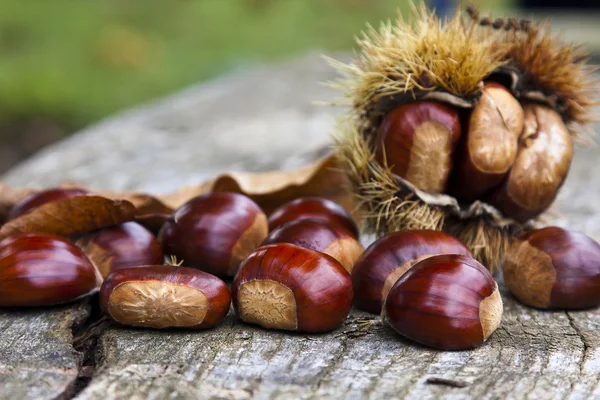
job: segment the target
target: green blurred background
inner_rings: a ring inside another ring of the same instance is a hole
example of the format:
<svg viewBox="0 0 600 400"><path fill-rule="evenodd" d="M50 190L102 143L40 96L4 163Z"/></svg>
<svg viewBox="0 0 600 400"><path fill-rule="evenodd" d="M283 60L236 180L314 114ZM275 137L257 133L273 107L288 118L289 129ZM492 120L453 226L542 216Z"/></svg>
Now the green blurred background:
<svg viewBox="0 0 600 400"><path fill-rule="evenodd" d="M57 0L0 0L0 172L41 147L112 113L229 71L245 68L253 64L285 58L314 49L327 51L348 50L353 47L355 35L364 28L367 21L377 25L379 20L395 17L397 8L406 15L411 7L406 0ZM496 10L510 6L510 0L474 1Z"/></svg>

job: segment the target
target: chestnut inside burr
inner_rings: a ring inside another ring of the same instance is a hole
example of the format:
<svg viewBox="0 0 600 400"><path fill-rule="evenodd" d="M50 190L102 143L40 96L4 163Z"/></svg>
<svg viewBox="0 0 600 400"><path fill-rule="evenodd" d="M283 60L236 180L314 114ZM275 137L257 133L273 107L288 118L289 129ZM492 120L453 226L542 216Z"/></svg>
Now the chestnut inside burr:
<svg viewBox="0 0 600 400"><path fill-rule="evenodd" d="M291 289L277 282L269 280L252 280L241 285L238 296L239 308L240 317L246 322L260 325L267 328L289 330L296 330L298 326L295 297Z"/></svg>
<svg viewBox="0 0 600 400"><path fill-rule="evenodd" d="M193 287L167 282L156 281L125 282L115 288L109 298L108 311L113 319L121 324L128 325L154 328L181 327L189 327L201 324L207 314L209 303L207 296L201 291Z"/></svg>

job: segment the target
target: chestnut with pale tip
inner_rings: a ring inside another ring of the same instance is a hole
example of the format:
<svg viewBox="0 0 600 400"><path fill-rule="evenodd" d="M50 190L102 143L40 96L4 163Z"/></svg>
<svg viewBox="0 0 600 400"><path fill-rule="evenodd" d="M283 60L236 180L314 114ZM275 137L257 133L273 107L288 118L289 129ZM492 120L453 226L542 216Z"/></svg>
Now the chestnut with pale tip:
<svg viewBox="0 0 600 400"><path fill-rule="evenodd" d="M100 292L100 304L106 316L123 325L158 329L171 328L204 329L213 327L224 319L230 309L230 292L226 284L215 276L196 269L169 265L154 265L141 268L124 269L113 272L104 280Z"/></svg>
<svg viewBox="0 0 600 400"><path fill-rule="evenodd" d="M424 192L433 193L442 193L446 190L453 163L453 155L461 135L461 127L458 111L451 106L437 101L418 101L398 106L386 114L380 126L374 143L375 159L382 165L387 165L395 175L402 177Z"/></svg>
<svg viewBox="0 0 600 400"><path fill-rule="evenodd" d="M162 227L159 237L164 253L185 260L187 266L200 269L218 276L234 276L242 260L251 252L258 247L268 234L268 225L266 216L257 204L248 197L241 194L226 192L215 192L206 195L195 197L177 209L172 216Z"/></svg>
<svg viewBox="0 0 600 400"><path fill-rule="evenodd" d="M457 197L462 199L473 200L499 187L509 171L517 155L518 140L524 126L524 114L523 109L517 99L503 86L494 82L486 82L482 91L482 95L470 114L466 128L457 153L450 192Z"/></svg>
<svg viewBox="0 0 600 400"><path fill-rule="evenodd" d="M263 245L279 243L291 243L327 254L335 258L350 274L356 261L365 250L358 240L349 232L344 228L339 227L339 225L331 225L324 221L309 219L299 219L301 220L292 221L280 226L270 233L263 242Z"/></svg>
<svg viewBox="0 0 600 400"><path fill-rule="evenodd" d="M0 242L0 307L19 307L48 306L70 302L97 291L97 273L94 267L82 251L76 246L67 240L57 236L45 233L26 233L12 236Z"/></svg>
<svg viewBox="0 0 600 400"><path fill-rule="evenodd" d="M53 188L31 194L14 205L11 209L7 217L7 220L14 219L44 204L69 198L89 195L90 194L87 190L74 188Z"/></svg>
<svg viewBox="0 0 600 400"><path fill-rule="evenodd" d="M445 350L462 350L474 348L484 343L501 323L503 306L497 285L489 271L471 257L459 255L437 255L425 259L417 263L398 280L391 289L385 301L382 314L383 319L399 333L412 340L430 347Z"/></svg>
<svg viewBox="0 0 600 400"><path fill-rule="evenodd" d="M596 241L581 233L557 227L548 227L526 233L512 243L503 267L504 282L515 297L528 306L545 309L580 309L600 306L600 246Z"/></svg>
<svg viewBox="0 0 600 400"><path fill-rule="evenodd" d="M338 225L345 228L357 239L359 235L359 230L356 223L348 211L336 202L327 199L316 197L303 197L284 204L271 213L268 219L269 225L269 230L272 231L281 226L289 222L304 219L322 220L331 225Z"/></svg>
<svg viewBox="0 0 600 400"><path fill-rule="evenodd" d="M287 243L282 243L259 247L245 259L234 279L232 287L232 297L235 310L242 320L265 328L286 330L310 333L325 332L335 329L343 322L349 313L352 305L353 293L350 276L338 261L327 255L313 250Z"/></svg>
<svg viewBox="0 0 600 400"><path fill-rule="evenodd" d="M374 313L380 313L383 303L390 289L401 276L420 260L433 255L446 254L458 254L472 257L471 251L461 242L453 236L439 231L431 230L416 230L395 232L382 237L369 246L356 263L352 273L353 286L355 295L355 303L358 308Z"/></svg>
<svg viewBox="0 0 600 400"><path fill-rule="evenodd" d="M122 224L93 231L79 238L76 243L86 254L96 267L103 278L112 272L116 270L139 266L161 264L163 260L163 255L160 244L151 232L136 222L127 222Z"/></svg>
<svg viewBox="0 0 600 400"><path fill-rule="evenodd" d="M524 106L525 119L523 132L519 140L519 148L516 158L504 184L490 197L489 202L509 217L519 222L523 223L539 215L551 205L568 174L573 156L573 145L571 136L561 117L557 112L546 106L527 102Z"/></svg>

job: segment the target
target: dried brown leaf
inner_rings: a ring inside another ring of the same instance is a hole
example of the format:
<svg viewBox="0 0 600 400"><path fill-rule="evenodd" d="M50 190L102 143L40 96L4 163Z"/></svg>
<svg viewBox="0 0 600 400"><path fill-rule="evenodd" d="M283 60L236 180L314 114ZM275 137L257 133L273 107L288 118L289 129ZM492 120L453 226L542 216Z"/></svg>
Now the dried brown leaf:
<svg viewBox="0 0 600 400"><path fill-rule="evenodd" d="M130 202L123 200L113 200L97 196L84 196L70 198L45 204L19 217L9 221L0 228L0 240L17 233L24 232L43 232L56 234L61 236L68 237L88 232L97 229L122 223L133 219L135 214L135 207Z"/></svg>
<svg viewBox="0 0 600 400"><path fill-rule="evenodd" d="M260 173L235 172L224 174L201 184L184 187L171 194L154 196L146 193L132 192L94 191L100 195L111 199L120 200L135 207L136 221L155 231L175 209L194 197L215 191L227 191L241 193L250 197L260 205L267 214L282 204L300 197L317 196L335 201L352 213L356 214L354 199L349 190L349 182L344 172L339 170L334 155L330 155L299 169L288 171L276 171ZM0 222L3 204L7 211L19 200L29 194L39 191L39 189L17 189L0 184ZM75 185L69 182L69 187Z"/></svg>
<svg viewBox="0 0 600 400"><path fill-rule="evenodd" d="M160 198L168 207L176 208L192 198L213 191L225 191L241 193L250 197L259 204L268 215L277 207L296 198L312 196L323 197L335 201L352 213L355 205L353 197L349 191L349 183L345 174L337 168L337 161L333 155L329 155L311 164L296 170L288 171L278 171L259 173L250 173L236 172L222 175L201 185L185 187L171 194Z"/></svg>

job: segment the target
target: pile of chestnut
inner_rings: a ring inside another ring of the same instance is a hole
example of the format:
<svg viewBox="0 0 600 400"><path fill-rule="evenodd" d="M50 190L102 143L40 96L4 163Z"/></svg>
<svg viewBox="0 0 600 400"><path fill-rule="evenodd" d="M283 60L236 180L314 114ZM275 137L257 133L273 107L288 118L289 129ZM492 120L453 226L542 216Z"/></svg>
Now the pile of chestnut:
<svg viewBox="0 0 600 400"><path fill-rule="evenodd" d="M232 302L236 313L243 321L267 328L312 333L329 331L339 326L347 317L353 304L369 312L380 313L384 321L405 337L434 348L453 350L473 348L483 343L501 323L502 301L496 282L488 270L473 258L468 248L451 235L435 231L407 231L392 233L376 241L365 252L358 239L359 231L350 214L335 202L319 198L302 198L283 205L267 217L256 203L242 194L215 192L192 199L176 210L164 224L157 237L137 222L131 221L66 238L39 232L19 233L0 241L0 307L46 306L69 302L98 291L101 307L107 317L123 325L154 328L209 328L221 322L228 313ZM504 268L505 284L523 303L540 308L583 308L600 304L600 245L583 235L558 228L547 228L528 233L514 243ZM9 218L14 219L48 203L89 194L82 190L52 189L31 196L14 206ZM224 280L231 279L231 291Z"/></svg>

